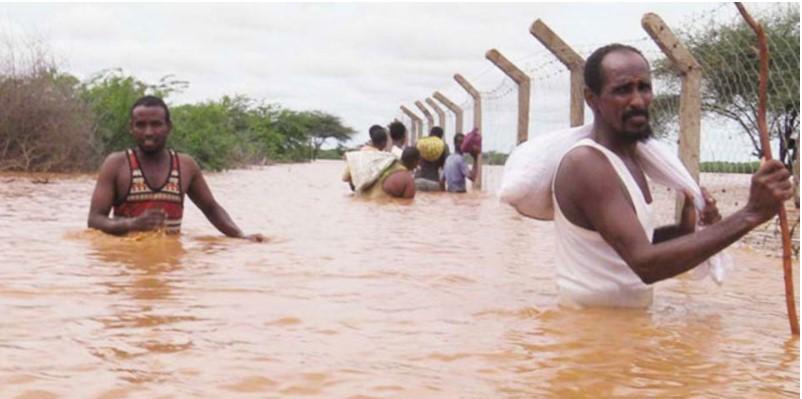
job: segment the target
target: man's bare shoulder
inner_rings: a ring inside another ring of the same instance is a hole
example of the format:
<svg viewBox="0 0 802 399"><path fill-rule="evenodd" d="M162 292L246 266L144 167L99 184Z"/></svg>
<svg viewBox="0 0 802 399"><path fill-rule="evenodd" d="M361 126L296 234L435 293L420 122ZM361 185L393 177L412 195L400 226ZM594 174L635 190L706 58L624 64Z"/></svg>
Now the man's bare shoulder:
<svg viewBox="0 0 802 399"><path fill-rule="evenodd" d="M115 169L121 166L127 162L127 155L126 151L116 151L106 156L101 167L101 170L109 169L110 168Z"/></svg>
<svg viewBox="0 0 802 399"><path fill-rule="evenodd" d="M614 169L605 156L597 149L586 146L580 146L569 151L563 158L558 169L555 181L555 192L564 191L577 194L588 195L607 193L609 189L618 185L618 179Z"/></svg>
<svg viewBox="0 0 802 399"><path fill-rule="evenodd" d="M189 154L185 153L176 152L179 158L179 162L182 169L186 171L193 171L200 170L200 167L196 160Z"/></svg>
<svg viewBox="0 0 802 399"><path fill-rule="evenodd" d="M611 168L605 156L598 150L594 148L586 146L581 146L572 149L566 153L562 160L558 169L558 173L568 174L574 178L578 178L589 177L589 175L593 175L601 169Z"/></svg>

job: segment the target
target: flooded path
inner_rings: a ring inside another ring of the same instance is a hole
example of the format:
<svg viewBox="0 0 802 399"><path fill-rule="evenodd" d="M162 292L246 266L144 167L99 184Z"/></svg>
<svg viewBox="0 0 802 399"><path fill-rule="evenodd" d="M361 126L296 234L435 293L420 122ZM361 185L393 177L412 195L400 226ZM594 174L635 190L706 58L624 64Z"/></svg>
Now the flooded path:
<svg viewBox="0 0 802 399"><path fill-rule="evenodd" d="M592 309L579 311L558 308L554 280L554 243L551 224L522 219L488 192L461 195L421 194L412 202L370 203L351 198L339 178L341 162L323 162L227 172L206 176L215 195L246 233L261 232L273 240L260 245L222 237L188 200L182 237L112 237L84 229L93 176L51 178L49 184L36 184L27 176L0 175L0 398L150 398L219 397L322 398L436 398L649 397L762 398L799 397L799 341L788 334L780 262L743 248L733 251L738 268L723 285L680 278L658 284L653 307L646 311Z"/></svg>

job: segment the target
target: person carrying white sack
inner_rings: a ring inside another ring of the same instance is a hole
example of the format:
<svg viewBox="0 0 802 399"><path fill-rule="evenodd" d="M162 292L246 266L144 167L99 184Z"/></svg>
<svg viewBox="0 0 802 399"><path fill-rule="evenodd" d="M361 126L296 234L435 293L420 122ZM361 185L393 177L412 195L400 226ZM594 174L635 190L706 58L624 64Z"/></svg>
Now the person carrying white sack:
<svg viewBox="0 0 802 399"><path fill-rule="evenodd" d="M626 45L612 44L598 49L587 59L584 74L586 84L584 96L595 117L591 125L550 134L523 144L513 152L507 162L500 192L501 200L510 204L525 216L554 220L557 246L557 281L561 304L582 306L647 307L653 302L652 284L676 276L704 263L714 278L720 281L722 264L728 262L718 253L751 230L775 216L784 202L792 197L793 189L787 169L778 161L765 161L752 177L749 197L744 207L722 220L712 196L698 187L676 157L655 140L650 140L649 109L652 98L650 66L639 50ZM685 192L686 199L680 224L655 228L652 223L652 197L647 182L647 175L651 180ZM702 228L696 231L697 219Z"/></svg>
<svg viewBox="0 0 802 399"><path fill-rule="evenodd" d="M345 153L347 168L350 172L351 182L357 195L363 198L372 200L384 198L414 198L416 192L414 179L411 172L416 168L420 158L418 148L410 147L403 150L400 161L392 153L380 151L353 151Z"/></svg>

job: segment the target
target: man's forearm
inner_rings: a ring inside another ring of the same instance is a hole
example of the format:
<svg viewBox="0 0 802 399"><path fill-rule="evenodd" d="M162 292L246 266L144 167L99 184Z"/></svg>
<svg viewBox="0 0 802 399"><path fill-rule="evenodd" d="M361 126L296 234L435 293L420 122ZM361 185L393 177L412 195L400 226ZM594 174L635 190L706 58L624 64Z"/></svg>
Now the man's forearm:
<svg viewBox="0 0 802 399"><path fill-rule="evenodd" d="M225 210L221 206L217 205L206 215L207 218L220 232L229 237L242 238L244 235Z"/></svg>
<svg viewBox="0 0 802 399"><path fill-rule="evenodd" d="M88 227L103 231L108 234L117 235L124 235L131 231L131 226L130 219L126 218L109 218L108 216L100 215L91 215L88 220Z"/></svg>
<svg viewBox="0 0 802 399"><path fill-rule="evenodd" d="M675 239L662 242L649 247L631 261L630 266L641 278L645 283L649 284L673 277L689 270L733 243L759 224L753 216L741 210L722 221L694 234L688 234Z"/></svg>

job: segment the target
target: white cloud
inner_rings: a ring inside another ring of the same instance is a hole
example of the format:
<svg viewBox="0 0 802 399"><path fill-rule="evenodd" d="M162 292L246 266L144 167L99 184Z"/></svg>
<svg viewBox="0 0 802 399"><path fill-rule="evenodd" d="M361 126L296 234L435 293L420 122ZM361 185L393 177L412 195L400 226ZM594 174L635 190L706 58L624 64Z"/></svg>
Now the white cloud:
<svg viewBox="0 0 802 399"><path fill-rule="evenodd" d="M340 115L346 123L364 133L372 123L385 123L398 115L401 103L410 106L440 90L459 104L468 101L466 93L452 80L453 73L461 73L483 92L497 87L506 77L483 57L488 48L498 48L507 58L525 63L529 69L551 58L527 30L536 17L542 19L565 40L587 51L600 44L645 37L639 19L646 11L657 11L671 26L685 23L689 14L722 7L714 4L541 4L523 3L501 4L454 3L436 4L412 3L402 4L336 3L314 4L163 4L5 4L0 9L0 28L38 34L51 46L68 71L82 78L105 68L119 67L150 83L169 73L191 83L187 91L172 98L173 103L215 99L223 95L243 94L298 109L318 109Z"/></svg>

